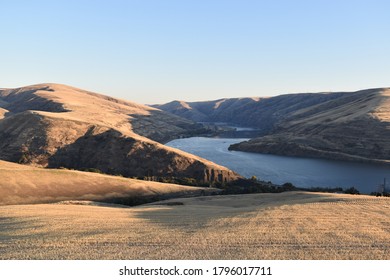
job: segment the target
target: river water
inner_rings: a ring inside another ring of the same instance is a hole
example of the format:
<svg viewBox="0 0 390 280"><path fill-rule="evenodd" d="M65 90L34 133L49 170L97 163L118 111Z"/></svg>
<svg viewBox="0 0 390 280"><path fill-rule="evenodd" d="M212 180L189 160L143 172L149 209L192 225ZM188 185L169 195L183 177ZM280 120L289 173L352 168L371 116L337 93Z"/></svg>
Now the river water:
<svg viewBox="0 0 390 280"><path fill-rule="evenodd" d="M317 159L291 157L232 151L228 150L229 145L249 139L190 137L192 138L177 139L165 144L167 145L202 157L229 168L246 177L256 176L259 180L270 181L277 184L282 184L286 182L291 182L296 186L305 188L316 187L337 187L348 188L353 186L363 193L370 193L378 190L378 186L383 183L385 177L390 178L390 167L381 165Z"/></svg>

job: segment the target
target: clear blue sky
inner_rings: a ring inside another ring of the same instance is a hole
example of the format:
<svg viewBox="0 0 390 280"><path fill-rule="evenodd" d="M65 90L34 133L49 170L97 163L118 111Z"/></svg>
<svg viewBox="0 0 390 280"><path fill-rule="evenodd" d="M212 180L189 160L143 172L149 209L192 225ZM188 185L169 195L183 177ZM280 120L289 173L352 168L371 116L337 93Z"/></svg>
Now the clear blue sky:
<svg viewBox="0 0 390 280"><path fill-rule="evenodd" d="M390 86L390 1L328 0L311 1L245 0L193 0L161 1L137 0L78 1L0 0L0 87L16 87L45 82L62 83L126 99L149 104L167 102L176 99L192 101L216 99L224 97L267 96L295 92L337 91Z"/></svg>

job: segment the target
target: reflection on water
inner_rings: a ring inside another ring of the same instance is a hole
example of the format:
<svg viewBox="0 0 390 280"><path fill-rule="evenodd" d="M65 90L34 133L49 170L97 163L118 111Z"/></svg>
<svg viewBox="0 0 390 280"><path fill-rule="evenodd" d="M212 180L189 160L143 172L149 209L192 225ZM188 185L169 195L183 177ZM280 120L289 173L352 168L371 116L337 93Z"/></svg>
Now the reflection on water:
<svg viewBox="0 0 390 280"><path fill-rule="evenodd" d="M383 183L383 179L386 177L390 178L390 167L381 165L357 163L316 159L290 157L231 151L228 150L229 145L247 140L247 139L208 138L202 137L191 137L193 138L177 139L166 144L166 145L186 151L207 159L231 169L246 177L250 177L254 175L258 178L265 181L271 181L277 184L282 184L286 182L290 182L299 187L337 187L348 188L352 186L356 187L360 192L369 193L377 190L379 185Z"/></svg>

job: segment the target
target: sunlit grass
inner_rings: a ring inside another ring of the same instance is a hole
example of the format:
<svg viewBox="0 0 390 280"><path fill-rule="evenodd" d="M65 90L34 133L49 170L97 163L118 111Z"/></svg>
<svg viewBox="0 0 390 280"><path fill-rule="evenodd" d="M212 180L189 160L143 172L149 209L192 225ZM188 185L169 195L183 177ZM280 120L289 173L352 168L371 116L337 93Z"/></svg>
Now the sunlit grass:
<svg viewBox="0 0 390 280"><path fill-rule="evenodd" d="M5 206L0 207L0 256L4 259L390 259L390 199L365 196L322 194L292 192L279 194L261 194L234 196L205 197L175 200L185 203L181 205L167 206L164 202L132 208L119 208L88 205L66 205L62 204Z"/></svg>

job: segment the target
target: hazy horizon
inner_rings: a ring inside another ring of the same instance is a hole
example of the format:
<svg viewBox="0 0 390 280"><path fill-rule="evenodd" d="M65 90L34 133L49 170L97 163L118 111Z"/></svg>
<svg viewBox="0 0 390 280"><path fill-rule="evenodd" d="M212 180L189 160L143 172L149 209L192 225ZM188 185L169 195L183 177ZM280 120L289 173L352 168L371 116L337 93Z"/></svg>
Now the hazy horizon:
<svg viewBox="0 0 390 280"><path fill-rule="evenodd" d="M387 35L390 31L390 19L387 15L390 5L387 1L245 1L96 1L92 2L68 1L28 1L19 0L0 4L2 15L0 22L3 29L0 49L1 75L0 88L12 88L41 83L60 83L145 104L165 103L174 100L196 101L235 97L272 96L290 93L342 91L353 91L370 88L388 87L388 73L390 40Z"/></svg>

